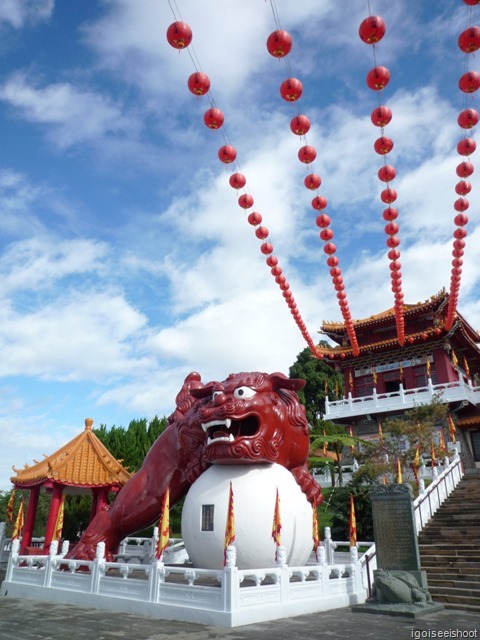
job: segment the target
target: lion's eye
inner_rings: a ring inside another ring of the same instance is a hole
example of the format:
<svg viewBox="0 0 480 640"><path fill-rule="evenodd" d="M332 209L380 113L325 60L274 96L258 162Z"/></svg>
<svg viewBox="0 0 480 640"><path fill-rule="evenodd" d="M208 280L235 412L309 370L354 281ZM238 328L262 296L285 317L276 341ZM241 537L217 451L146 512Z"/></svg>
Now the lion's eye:
<svg viewBox="0 0 480 640"><path fill-rule="evenodd" d="M244 386L235 389L233 393L234 397L237 398L245 399L252 398L255 394L256 396L256 391L248 387Z"/></svg>
<svg viewBox="0 0 480 640"><path fill-rule="evenodd" d="M214 391L212 394L212 399L215 399L216 397L217 396L224 393L223 391Z"/></svg>

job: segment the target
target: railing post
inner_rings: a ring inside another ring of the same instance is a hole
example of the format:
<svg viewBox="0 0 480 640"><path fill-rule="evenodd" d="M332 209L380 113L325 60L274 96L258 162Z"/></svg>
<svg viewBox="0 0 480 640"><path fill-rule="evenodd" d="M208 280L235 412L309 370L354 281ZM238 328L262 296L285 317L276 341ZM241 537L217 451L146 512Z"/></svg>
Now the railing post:
<svg viewBox="0 0 480 640"><path fill-rule="evenodd" d="M331 531L330 527L325 527L325 531L324 535L325 539L324 542L326 557L326 561L328 565L334 564L334 550L337 546L335 542L332 541L331 535Z"/></svg>
<svg viewBox="0 0 480 640"><path fill-rule="evenodd" d="M102 541L97 544L96 551L96 557L93 563L92 571L91 588L91 593L99 593L100 581L101 575L103 575L105 571L105 542Z"/></svg>
<svg viewBox="0 0 480 640"><path fill-rule="evenodd" d="M375 388L374 386L372 395L373 397L374 403L374 407L378 407L378 397L376 387Z"/></svg>
<svg viewBox="0 0 480 640"><path fill-rule="evenodd" d="M399 397L401 401L402 404L405 404L405 395L404 388L402 383L400 383L399 386Z"/></svg>
<svg viewBox="0 0 480 640"><path fill-rule="evenodd" d="M17 537L17 539L13 540L11 544L11 551L7 567L6 576L5 580L8 582L11 581L14 567L17 566L20 546L20 541Z"/></svg>

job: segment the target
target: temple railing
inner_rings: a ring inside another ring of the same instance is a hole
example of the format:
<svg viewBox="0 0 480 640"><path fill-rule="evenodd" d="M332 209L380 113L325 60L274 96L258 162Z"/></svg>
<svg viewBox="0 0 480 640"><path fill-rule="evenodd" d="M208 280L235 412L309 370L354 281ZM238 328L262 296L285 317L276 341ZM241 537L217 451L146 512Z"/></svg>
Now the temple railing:
<svg viewBox="0 0 480 640"><path fill-rule="evenodd" d="M427 386L410 389L405 389L401 383L398 391L386 393L378 393L374 387L372 395L353 398L350 392L347 397L340 400L328 401L328 395L325 399L325 411L323 418L329 420L371 414L409 409L419 405L431 403L437 397L442 403L459 402L463 401L475 405L480 403L480 387L472 385L470 379L467 384L462 377L458 381L439 384L433 384L430 378L428 378Z"/></svg>

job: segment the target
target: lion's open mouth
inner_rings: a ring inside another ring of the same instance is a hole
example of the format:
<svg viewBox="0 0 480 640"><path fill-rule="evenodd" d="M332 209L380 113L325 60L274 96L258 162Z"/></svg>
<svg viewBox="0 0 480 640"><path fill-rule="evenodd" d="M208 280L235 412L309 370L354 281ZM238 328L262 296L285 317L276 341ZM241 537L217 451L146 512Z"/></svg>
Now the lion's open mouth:
<svg viewBox="0 0 480 640"><path fill-rule="evenodd" d="M234 419L228 418L224 420L213 420L206 423L202 423L202 427L207 437L207 446L213 443L224 441L227 442L234 442L237 437L244 437L253 436L257 433L259 425L257 418L253 414L242 419Z"/></svg>

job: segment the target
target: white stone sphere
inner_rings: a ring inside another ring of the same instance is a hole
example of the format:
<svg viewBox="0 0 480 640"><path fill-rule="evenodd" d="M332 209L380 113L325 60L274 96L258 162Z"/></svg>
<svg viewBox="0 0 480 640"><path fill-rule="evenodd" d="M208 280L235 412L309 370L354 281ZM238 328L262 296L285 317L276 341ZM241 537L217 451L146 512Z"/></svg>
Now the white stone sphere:
<svg viewBox="0 0 480 640"><path fill-rule="evenodd" d="M280 464L253 464L249 465L213 465L197 479L187 494L182 513L182 534L186 549L195 567L220 570L224 564L224 550L230 482L232 482L234 498L235 545L237 557L236 566L241 569L269 568L275 566L275 556L276 548L272 533L277 487L280 499L281 533L281 545L285 547L287 562L290 566L304 566L312 550L312 508L292 474ZM202 530L202 509L204 505L213 505L213 531Z"/></svg>

